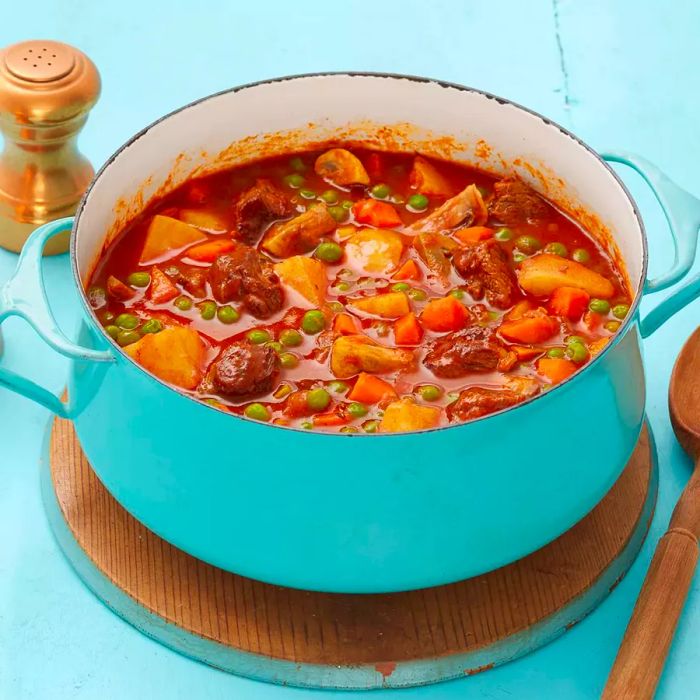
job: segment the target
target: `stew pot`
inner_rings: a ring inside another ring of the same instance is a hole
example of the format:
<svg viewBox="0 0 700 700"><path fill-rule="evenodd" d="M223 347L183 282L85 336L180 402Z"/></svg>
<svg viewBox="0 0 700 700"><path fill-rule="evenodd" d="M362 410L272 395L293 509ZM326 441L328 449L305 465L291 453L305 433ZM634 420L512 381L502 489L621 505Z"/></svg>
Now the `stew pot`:
<svg viewBox="0 0 700 700"><path fill-rule="evenodd" d="M73 420L84 451L104 485L129 512L163 538L202 560L245 576L287 586L335 592L389 592L443 584L491 570L530 553L567 530L601 499L620 473L635 446L644 418L645 391L640 342L700 291L697 276L641 320L638 309L642 295L664 289L686 276L693 260L700 217L700 202L675 185L642 158L600 155L559 126L526 109L474 89L412 77L371 74L319 74L272 80L237 88L197 101L153 123L118 150L96 176L74 218L54 222L36 230L22 252L16 272L0 294L0 321L11 315L23 316L53 349L73 359L66 404L26 378L0 368L0 383ZM137 212L150 197L182 182L188 175L235 164L280 149L289 150L334 139L367 140L379 147L415 150L476 165L497 174L514 173L582 220L609 250L623 259L635 299L626 321L604 351L571 378L542 395L510 409L465 424L408 434L321 434L261 424L193 400L136 365L101 329L83 290L96 259L124 220ZM77 344L61 333L48 308L40 276L41 251L48 239L72 227L71 262L83 309ZM659 279L648 281L645 231L633 200L606 160L627 163L644 176L664 208L678 252L673 268Z"/></svg>

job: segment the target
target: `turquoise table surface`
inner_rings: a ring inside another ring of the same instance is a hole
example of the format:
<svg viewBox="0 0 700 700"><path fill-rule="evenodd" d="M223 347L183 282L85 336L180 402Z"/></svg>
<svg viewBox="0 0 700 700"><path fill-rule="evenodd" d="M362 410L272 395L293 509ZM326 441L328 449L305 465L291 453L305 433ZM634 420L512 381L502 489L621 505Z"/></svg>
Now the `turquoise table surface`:
<svg viewBox="0 0 700 700"><path fill-rule="evenodd" d="M376 70L421 74L475 86L518 101L564 124L601 151L611 147L642 153L688 189L700 195L698 116L700 105L697 50L700 4L695 0L660 3L649 0L605 0L395 1L330 3L254 2L195 2L38 0L8 3L0 11L0 46L28 38L51 38L73 43L88 53L100 68L105 87L82 136L82 149L98 166L131 134L160 115L195 98L238 84L282 74L327 70ZM53 541L41 505L38 477L48 412L0 389L0 700L130 699L299 700L341 696L271 686L228 675L189 660L149 640L107 610L77 579ZM689 474L690 463L674 440L667 412L667 384L675 355L700 320L700 303L689 305L646 343L649 418L660 450L660 498L648 541L629 574L595 613L554 643L514 663L474 677L422 689L372 692L372 698L411 700L473 698L496 699L596 699L603 686L657 540L665 529L673 505ZM695 579L657 696L665 700L700 698L700 577ZM7 347L1 362L60 391L67 364L44 346L22 322L12 318L3 327ZM672 258L670 239L657 206L637 176L623 173L644 214L650 239L652 275L668 266ZM49 291L60 322L71 330L78 316L67 257L62 255L46 262ZM17 257L0 250L0 283L9 276ZM564 459L587 459L586 446L572 445L572 454ZM644 303L649 309L663 293Z"/></svg>

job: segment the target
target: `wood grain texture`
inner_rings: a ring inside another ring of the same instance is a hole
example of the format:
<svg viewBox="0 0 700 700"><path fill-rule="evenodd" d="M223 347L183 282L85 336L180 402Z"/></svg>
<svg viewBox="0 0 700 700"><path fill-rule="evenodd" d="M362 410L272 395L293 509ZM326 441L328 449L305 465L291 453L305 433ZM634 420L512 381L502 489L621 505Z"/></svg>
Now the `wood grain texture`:
<svg viewBox="0 0 700 700"><path fill-rule="evenodd" d="M86 461L70 423L57 418L53 429L50 448L52 478L60 510L78 543L102 573L146 609L189 632L236 649L302 664L341 665L371 664L390 673L393 663L462 654L488 647L538 624L586 592L627 544L640 519L649 486L651 471L649 437L645 429L630 463L604 500L583 520L557 540L529 556L497 571L447 586L395 594L367 595L327 594L288 589L247 579L211 566L193 558L160 539L129 515L106 491Z"/></svg>

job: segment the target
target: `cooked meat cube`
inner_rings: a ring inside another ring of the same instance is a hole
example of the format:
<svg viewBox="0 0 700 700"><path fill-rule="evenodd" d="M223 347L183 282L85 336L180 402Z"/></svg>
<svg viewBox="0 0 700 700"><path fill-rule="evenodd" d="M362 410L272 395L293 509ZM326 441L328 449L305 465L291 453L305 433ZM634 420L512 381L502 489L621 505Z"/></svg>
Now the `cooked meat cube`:
<svg viewBox="0 0 700 700"><path fill-rule="evenodd" d="M515 353L506 349L492 328L473 326L466 329L450 333L438 339L431 344L424 360L424 365L438 377L445 378L461 377L473 372L508 371L517 363L517 357Z"/></svg>
<svg viewBox="0 0 700 700"><path fill-rule="evenodd" d="M208 373L208 381L213 391L222 395L232 397L252 396L269 392L273 387L278 374L278 358L273 348L261 345L255 345L247 341L236 341L228 345L217 359L211 366Z"/></svg>
<svg viewBox="0 0 700 700"><path fill-rule="evenodd" d="M254 249L244 244L238 243L232 252L218 257L209 270L209 281L215 299L222 303L233 301L242 301L245 308L254 316L261 319L267 318L282 308L284 297L283 289L270 261Z"/></svg>
<svg viewBox="0 0 700 700"><path fill-rule="evenodd" d="M507 178L494 183L494 196L489 205L489 214L504 225L517 225L525 223L535 223L549 216L551 212L549 205L530 187L517 178Z"/></svg>
<svg viewBox="0 0 700 700"><path fill-rule="evenodd" d="M446 201L437 209L425 217L416 221L409 227L409 231L416 233L442 233L461 225L469 226L485 224L488 214L486 206L479 191L475 185L470 185L461 192Z"/></svg>
<svg viewBox="0 0 700 700"><path fill-rule="evenodd" d="M515 391L507 389L488 389L476 387L472 387L461 392L457 400L447 408L447 413L450 420L468 421L515 405L525 400L526 396Z"/></svg>
<svg viewBox="0 0 700 700"><path fill-rule="evenodd" d="M207 284L207 274L205 269L195 268L180 268L174 266L166 268L165 273L174 282L181 285L189 294L196 298L201 298L206 297L207 293L206 282Z"/></svg>
<svg viewBox="0 0 700 700"><path fill-rule="evenodd" d="M283 191L278 188L266 179L258 179L254 185L240 195L234 207L234 220L237 237L246 243L252 245L257 243L265 227L273 221L291 216L294 212L294 206Z"/></svg>
<svg viewBox="0 0 700 700"><path fill-rule="evenodd" d="M517 285L515 277L508 263L507 255L496 240L488 240L483 242L461 248L453 254L453 264L458 273L465 279L467 291L476 299L480 300L485 296L489 303L498 308L505 309L511 306L514 298L517 294Z"/></svg>

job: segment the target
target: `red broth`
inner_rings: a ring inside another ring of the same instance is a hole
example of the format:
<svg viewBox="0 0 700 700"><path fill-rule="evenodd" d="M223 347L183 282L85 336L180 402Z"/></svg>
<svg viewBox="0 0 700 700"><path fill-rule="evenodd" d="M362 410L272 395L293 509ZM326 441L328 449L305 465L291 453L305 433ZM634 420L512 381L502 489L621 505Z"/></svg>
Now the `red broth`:
<svg viewBox="0 0 700 700"><path fill-rule="evenodd" d="M91 279L88 296L107 332L144 368L196 398L249 418L313 430L368 433L422 429L462 422L515 405L567 378L602 350L628 311L631 294L610 257L580 226L517 180L501 181L484 172L448 162L350 148L340 156L312 151L276 157L189 181L151 205L119 235L100 260ZM302 219L312 207L319 227L307 226ZM308 278L322 280L309 294Z"/></svg>

